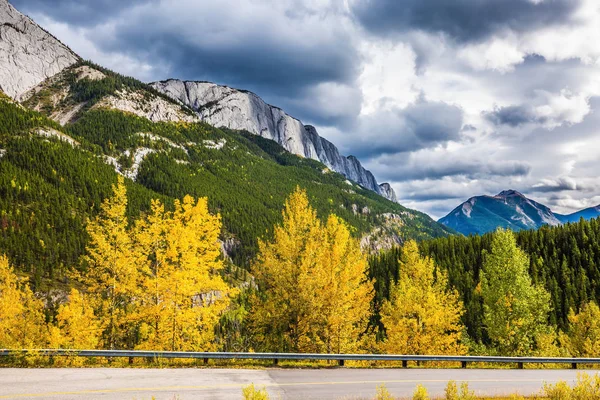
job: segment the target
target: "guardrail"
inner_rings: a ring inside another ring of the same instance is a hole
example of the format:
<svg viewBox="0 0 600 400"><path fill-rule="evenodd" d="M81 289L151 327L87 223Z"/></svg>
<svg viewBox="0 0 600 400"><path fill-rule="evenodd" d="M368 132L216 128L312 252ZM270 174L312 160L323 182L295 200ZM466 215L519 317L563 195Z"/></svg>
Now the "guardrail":
<svg viewBox="0 0 600 400"><path fill-rule="evenodd" d="M490 356L455 356L433 355L400 355L378 354L339 354L297 353L263 353L231 352L187 352L153 351L107 350L83 350L49 349L15 350L0 349L0 356L14 356L32 354L36 354L50 357L61 356L121 358L132 358L171 359L203 359L205 364L212 359L231 359L272 360L276 366L280 360L330 360L337 361L340 366L344 366L344 361L401 361L404 368L408 367L408 362L448 362L461 363L462 368L467 368L467 363L487 363L516 364L519 369L523 369L525 363L550 364L571 364L571 368L576 369L579 364L600 364L600 358L568 358L546 357L512 357Z"/></svg>

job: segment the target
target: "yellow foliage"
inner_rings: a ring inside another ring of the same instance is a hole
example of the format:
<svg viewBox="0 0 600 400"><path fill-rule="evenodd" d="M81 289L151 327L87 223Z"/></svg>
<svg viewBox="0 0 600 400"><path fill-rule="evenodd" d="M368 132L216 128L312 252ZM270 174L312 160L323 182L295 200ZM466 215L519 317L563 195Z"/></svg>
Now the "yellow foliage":
<svg viewBox="0 0 600 400"><path fill-rule="evenodd" d="M221 229L220 215L214 216L209 213L206 197L196 200L187 195L182 202L176 201L174 212L166 212L163 205L158 201L153 201L151 213L136 225L135 237L139 247L139 253L143 255L142 265L141 289L138 311L138 318L143 321L140 331L142 339L137 348L146 349L182 351L214 351L214 328L221 314L229 304L229 297L235 294L234 290L227 286L218 273L224 266L219 258L220 252L219 236Z"/></svg>
<svg viewBox="0 0 600 400"><path fill-rule="evenodd" d="M469 390L468 383L466 382L462 382L460 388L460 393L457 386L456 381L449 381L445 389L445 400L476 400L477 398L474 393L474 392Z"/></svg>
<svg viewBox="0 0 600 400"><path fill-rule="evenodd" d="M348 226L336 216L330 216L324 226L320 221L314 209L310 207L306 193L298 188L286 201L283 213L283 224L275 228L273 241L259 243L259 253L252 270L262 293L252 298L252 326L257 340L266 349L276 351L309 352L356 352L360 346L359 338L366 328L370 312L370 303L373 293L373 284L366 279L367 260L361 252L358 241L351 237Z"/></svg>
<svg viewBox="0 0 600 400"><path fill-rule="evenodd" d="M544 384L543 391L543 395L550 400L577 400L600 399L600 376L597 374L592 377L585 373L578 374L576 384L572 387L562 380L555 384Z"/></svg>
<svg viewBox="0 0 600 400"><path fill-rule="evenodd" d="M257 390L253 384L247 386L243 387L242 391L242 395L244 400L269 400L269 397L267 392L265 388L259 389Z"/></svg>
<svg viewBox="0 0 600 400"><path fill-rule="evenodd" d="M593 301L582 306L580 311L577 315L571 310L569 317L570 327L567 341L567 345L572 356L577 357L597 357L600 353L600 308Z"/></svg>
<svg viewBox="0 0 600 400"><path fill-rule="evenodd" d="M19 279L12 269L6 256L0 256L0 348L9 349L27 349L43 347L46 343L47 337L43 312L43 303L35 297L29 287L27 279Z"/></svg>
<svg viewBox="0 0 600 400"><path fill-rule="evenodd" d="M464 354L466 349L460 342L463 329L460 319L464 311L462 303L457 292L448 289L448 279L446 273L438 270L436 274L434 262L429 258L420 257L417 244L412 240L405 244L401 261L399 281L390 288L390 300L384 301L381 311L381 320L386 330L386 339L381 346L383 351L388 353L405 354Z"/></svg>
<svg viewBox="0 0 600 400"><path fill-rule="evenodd" d="M393 397L386 387L385 384L382 384L376 387L376 395L374 400L393 400Z"/></svg>
<svg viewBox="0 0 600 400"><path fill-rule="evenodd" d="M59 307L56 319L56 325L50 327L50 347L55 348L78 349L94 349L98 346L101 330L101 326L100 322L95 316L87 296L72 288L68 302Z"/></svg>
<svg viewBox="0 0 600 400"><path fill-rule="evenodd" d="M414 393L413 394L413 400L430 400L427 390L424 386L420 385L417 385L417 386Z"/></svg>
<svg viewBox="0 0 600 400"><path fill-rule="evenodd" d="M134 312L134 300L138 294L138 287L139 273L137 267L140 255L136 254L130 235L127 230L128 224L126 215L127 201L126 190L123 178L119 177L118 184L113 187L113 197L107 199L102 203L100 215L88 224L87 229L90 239L87 249L88 255L84 258L88 265L88 269L83 280L87 286L90 299L98 317L102 321L104 333L102 347L111 349L118 348L130 348L132 344L131 331L131 319Z"/></svg>

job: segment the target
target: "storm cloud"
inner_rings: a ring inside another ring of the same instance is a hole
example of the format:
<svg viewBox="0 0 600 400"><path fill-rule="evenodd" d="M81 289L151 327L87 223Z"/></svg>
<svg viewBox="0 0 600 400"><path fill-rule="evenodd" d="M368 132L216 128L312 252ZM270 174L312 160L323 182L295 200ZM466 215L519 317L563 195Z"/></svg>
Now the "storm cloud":
<svg viewBox="0 0 600 400"><path fill-rule="evenodd" d="M321 135L336 144L345 155L355 154L380 182L390 181L402 204L440 217L470 197L514 188L564 214L600 203L600 161L596 153L600 145L600 44L598 37L600 14L597 0L353 0L220 0L16 0L11 2L85 58L146 81L173 78L210 81L252 91L306 123L315 125Z"/></svg>
<svg viewBox="0 0 600 400"><path fill-rule="evenodd" d="M376 34L386 36L405 32L412 29L445 34L452 38L462 42L478 41L500 31L510 30L520 32L560 24L571 23L570 17L580 4L578 0L547 0L543 1L525 0L400 0L357 0L352 3L352 9L358 21L367 29Z"/></svg>

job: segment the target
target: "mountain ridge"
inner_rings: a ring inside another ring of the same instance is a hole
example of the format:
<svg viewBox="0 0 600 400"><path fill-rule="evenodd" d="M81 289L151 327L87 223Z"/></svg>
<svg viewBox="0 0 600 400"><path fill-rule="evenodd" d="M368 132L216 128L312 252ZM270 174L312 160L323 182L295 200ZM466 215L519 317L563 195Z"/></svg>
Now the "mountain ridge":
<svg viewBox="0 0 600 400"><path fill-rule="evenodd" d="M485 195L472 197L455 208L448 214L437 221L458 232L466 235L473 234L482 234L501 228L505 228L517 231L529 229L536 229L544 225L557 226L565 223L578 221L581 217L588 219L600 216L600 206L588 208L572 214L566 215L555 213L548 207L529 198L516 190L510 189L493 196Z"/></svg>
<svg viewBox="0 0 600 400"><path fill-rule="evenodd" d="M246 131L277 142L290 152L300 156L320 161L328 167L367 188L393 201L398 201L389 183L384 191L372 173L364 168L355 156L343 156L332 142L320 136L314 126L304 124L298 119L288 114L281 108L267 103L256 93L206 81L186 81L172 78L166 80L150 83L152 87L196 111L202 120L214 126Z"/></svg>

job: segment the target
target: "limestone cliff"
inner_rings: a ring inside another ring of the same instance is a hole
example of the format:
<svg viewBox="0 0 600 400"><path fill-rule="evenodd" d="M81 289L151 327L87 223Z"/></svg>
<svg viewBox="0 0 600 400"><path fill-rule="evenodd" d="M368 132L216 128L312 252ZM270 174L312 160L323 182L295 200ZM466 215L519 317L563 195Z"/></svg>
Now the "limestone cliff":
<svg viewBox="0 0 600 400"><path fill-rule="evenodd" d="M266 103L254 93L206 82L183 81L172 79L151 84L154 88L196 111L204 121L214 126L246 131L275 141L292 153L320 161L328 167L364 187L395 201L395 194L389 186L384 190L380 187L372 173L364 168L358 159L352 156L346 157L341 155L335 145L320 136L314 127L302 124L298 119L292 117L279 108Z"/></svg>
<svg viewBox="0 0 600 400"><path fill-rule="evenodd" d="M54 37L36 24L28 17L20 13L5 0L0 0L0 90L14 99L20 100L21 95L38 84L60 72L67 67L77 62L80 58Z"/></svg>

